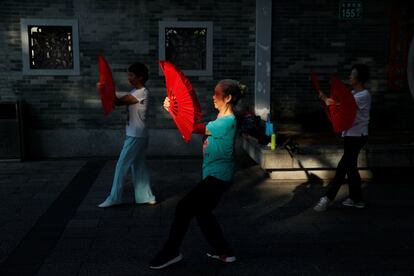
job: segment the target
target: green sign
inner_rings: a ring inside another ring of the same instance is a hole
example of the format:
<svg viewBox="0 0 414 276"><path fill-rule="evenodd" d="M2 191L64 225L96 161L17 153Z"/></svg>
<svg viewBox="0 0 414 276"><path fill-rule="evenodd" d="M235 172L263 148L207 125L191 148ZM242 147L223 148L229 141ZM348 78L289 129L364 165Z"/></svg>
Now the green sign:
<svg viewBox="0 0 414 276"><path fill-rule="evenodd" d="M340 19L349 20L361 19L362 15L362 3L359 1L354 1L343 1L340 3L339 10L339 17Z"/></svg>

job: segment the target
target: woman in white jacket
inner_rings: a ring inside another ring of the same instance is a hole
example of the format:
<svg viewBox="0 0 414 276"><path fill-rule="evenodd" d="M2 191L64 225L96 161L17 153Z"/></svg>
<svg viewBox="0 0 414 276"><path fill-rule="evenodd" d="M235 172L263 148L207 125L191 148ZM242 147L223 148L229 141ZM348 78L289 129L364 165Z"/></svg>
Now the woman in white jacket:
<svg viewBox="0 0 414 276"><path fill-rule="evenodd" d="M325 211L334 200L338 192L340 187L345 182L345 176L347 176L349 188L349 197L343 203L343 205L358 208L364 208L365 204L363 200L361 185L361 180L357 166L358 156L362 148L366 144L368 137L368 128L370 116L371 96L369 92L365 87L365 83L369 80L369 68L364 64L356 64L352 67L349 79L353 89L352 93L356 102L357 107L356 116L352 126L348 129L342 132L342 136L344 139L344 152L342 157L337 166L335 176L330 184L326 193L320 200L314 208L315 211ZM320 90L320 98L324 101L326 105L337 104L333 99L326 97Z"/></svg>

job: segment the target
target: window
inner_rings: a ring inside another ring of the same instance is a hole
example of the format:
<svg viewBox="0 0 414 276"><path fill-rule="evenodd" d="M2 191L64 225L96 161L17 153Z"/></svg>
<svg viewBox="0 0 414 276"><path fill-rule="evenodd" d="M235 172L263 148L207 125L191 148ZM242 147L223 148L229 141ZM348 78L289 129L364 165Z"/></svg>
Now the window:
<svg viewBox="0 0 414 276"><path fill-rule="evenodd" d="M22 49L23 69L23 74L28 75L79 75L79 58L78 35L78 25L77 20L61 20L39 19L21 19L21 26Z"/></svg>
<svg viewBox="0 0 414 276"><path fill-rule="evenodd" d="M171 22L161 21L159 24L159 59L173 62L185 75L200 76L208 76L212 75L212 34L213 30L211 22Z"/></svg>

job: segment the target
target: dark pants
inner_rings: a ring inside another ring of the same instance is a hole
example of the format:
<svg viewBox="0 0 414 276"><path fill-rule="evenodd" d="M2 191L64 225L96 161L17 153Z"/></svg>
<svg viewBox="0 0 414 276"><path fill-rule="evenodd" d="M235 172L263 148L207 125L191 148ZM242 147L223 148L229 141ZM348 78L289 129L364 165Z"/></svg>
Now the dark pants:
<svg viewBox="0 0 414 276"><path fill-rule="evenodd" d="M215 249L218 254L227 254L232 253L231 248L224 238L220 227L212 211L217 205L224 192L228 189L231 183L223 181L211 176L208 176L203 180L185 196L179 202L176 208L174 220L171 226L169 237L163 249L171 252L178 253L186 232L193 217L196 217L198 223L207 241L213 249Z"/></svg>
<svg viewBox="0 0 414 276"><path fill-rule="evenodd" d="M361 180L358 170L357 165L358 156L362 148L367 142L367 136L361 136L359 137L344 137L344 152L342 157L336 169L336 174L329 187L326 195L330 200L334 200L341 186L344 182L346 175L348 179L349 191L349 196L354 202L362 201L362 197Z"/></svg>

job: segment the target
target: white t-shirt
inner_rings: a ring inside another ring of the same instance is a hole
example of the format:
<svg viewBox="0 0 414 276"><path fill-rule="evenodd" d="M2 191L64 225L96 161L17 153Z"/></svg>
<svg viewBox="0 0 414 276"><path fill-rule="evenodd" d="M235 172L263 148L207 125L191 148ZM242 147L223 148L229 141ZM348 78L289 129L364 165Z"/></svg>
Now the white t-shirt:
<svg viewBox="0 0 414 276"><path fill-rule="evenodd" d="M368 128L370 116L371 96L368 90L364 88L364 90L357 92L352 90L352 93L356 102L357 108L355 119L351 128L342 132L342 136L364 136L368 135Z"/></svg>
<svg viewBox="0 0 414 276"><path fill-rule="evenodd" d="M148 137L148 131L146 126L146 122L148 102L148 90L144 87L140 89L133 89L129 94L133 96L139 101L137 103L127 106L128 110L128 117L126 127L126 135L133 137Z"/></svg>

